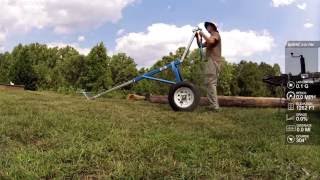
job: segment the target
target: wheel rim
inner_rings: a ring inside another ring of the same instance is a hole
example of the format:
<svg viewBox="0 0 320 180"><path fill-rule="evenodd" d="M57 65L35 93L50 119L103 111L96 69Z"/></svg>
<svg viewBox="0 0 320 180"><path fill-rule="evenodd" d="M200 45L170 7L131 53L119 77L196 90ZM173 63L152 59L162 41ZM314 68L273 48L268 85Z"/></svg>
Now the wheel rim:
<svg viewBox="0 0 320 180"><path fill-rule="evenodd" d="M174 93L174 101L177 106L181 108L186 108L192 105L194 101L194 95L193 91L189 88L185 87L179 87Z"/></svg>

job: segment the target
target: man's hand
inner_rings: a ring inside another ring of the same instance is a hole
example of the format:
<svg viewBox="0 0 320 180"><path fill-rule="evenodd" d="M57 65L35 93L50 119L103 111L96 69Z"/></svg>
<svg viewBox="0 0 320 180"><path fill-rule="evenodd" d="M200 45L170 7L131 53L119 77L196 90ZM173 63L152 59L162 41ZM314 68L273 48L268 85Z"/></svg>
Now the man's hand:
<svg viewBox="0 0 320 180"><path fill-rule="evenodd" d="M199 32L196 32L195 36L196 36L198 46L200 47L201 42L202 44L201 39L201 34L200 36Z"/></svg>
<svg viewBox="0 0 320 180"><path fill-rule="evenodd" d="M200 33L199 31L200 36L204 38L207 44L214 44L218 41L220 40L220 35L219 37L218 33L215 33L210 36L205 35L201 30Z"/></svg>
<svg viewBox="0 0 320 180"><path fill-rule="evenodd" d="M204 34L201 30L197 32L196 35L197 40L200 40L203 36L204 38Z"/></svg>
<svg viewBox="0 0 320 180"><path fill-rule="evenodd" d="M203 37L204 36L206 35L202 32L204 31L200 31L199 34L199 35Z"/></svg>
<svg viewBox="0 0 320 180"><path fill-rule="evenodd" d="M199 31L195 34L197 41L198 47L203 47L201 48L207 47L207 42L203 43L202 42L202 38L206 38L205 34L201 31Z"/></svg>
<svg viewBox="0 0 320 180"><path fill-rule="evenodd" d="M200 39L201 37L199 33L200 32L196 32L195 36L196 36L197 39Z"/></svg>

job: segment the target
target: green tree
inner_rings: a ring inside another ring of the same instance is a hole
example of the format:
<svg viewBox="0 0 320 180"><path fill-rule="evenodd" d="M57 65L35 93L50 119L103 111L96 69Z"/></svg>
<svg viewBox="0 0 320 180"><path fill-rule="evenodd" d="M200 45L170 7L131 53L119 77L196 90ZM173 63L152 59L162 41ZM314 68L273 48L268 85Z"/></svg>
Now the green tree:
<svg viewBox="0 0 320 180"><path fill-rule="evenodd" d="M84 72L84 70L85 56L79 54L79 52L75 49L73 47L67 46L68 47L60 48L59 51L59 57L56 65L54 70L57 74L61 74L62 80L60 80L60 86L71 88L80 88L80 78Z"/></svg>
<svg viewBox="0 0 320 180"><path fill-rule="evenodd" d="M78 51L72 47L58 48L49 48L45 45L35 43L33 44L16 46L11 53L0 54L0 82L5 83L12 81L17 84L24 84L26 88L34 90L38 88L45 89L59 90L61 88L68 88L75 89L80 88L92 91L99 91L103 89L107 89L116 84L120 84L133 78L140 74L143 74L153 69L161 67L181 57L186 48L178 48L174 53L170 53L159 60L150 68L143 68L138 71L135 63L133 59L123 53L115 54L111 58L107 55L107 51L103 43L96 44L87 56L80 55ZM243 61L237 64L223 61L218 84L219 95L261 96L277 96L281 93L279 89L262 82L263 77L267 75L280 75L280 66L276 64L272 66L265 63L258 64L253 62ZM184 80L190 81L199 87L203 86L202 68L205 62L201 59L198 49L191 51L181 66L180 70ZM142 94L150 93L155 94L167 94L170 86L156 81L145 80L140 82L132 88L130 85L127 89ZM175 81L175 77L170 69L157 74L156 77Z"/></svg>
<svg viewBox="0 0 320 180"><path fill-rule="evenodd" d="M56 70L56 66L59 60L59 52L57 48L49 48L45 45L41 45L41 44L36 43L34 44L26 45L30 50L29 52L33 68L38 77L37 86L42 89L55 89L62 84L63 79L62 75L58 72Z"/></svg>
<svg viewBox="0 0 320 180"><path fill-rule="evenodd" d="M10 53L7 52L3 54L0 54L0 83L5 83L5 84L10 82L9 72L11 64L12 64L12 58Z"/></svg>
<svg viewBox="0 0 320 180"><path fill-rule="evenodd" d="M218 81L218 92L220 95L224 95L228 96L232 95L232 84L234 77L235 79L234 74L235 68L234 64L227 62L223 57L223 60L221 64L221 68Z"/></svg>
<svg viewBox="0 0 320 180"><path fill-rule="evenodd" d="M272 66L265 63L261 63L259 64L248 61L242 61L237 65L236 65L234 73L234 78L231 84L231 89L232 95L249 96L277 96L279 93L278 89L272 86L265 84L262 80L264 76L269 75L279 75L280 73L280 69L279 65L276 65Z"/></svg>
<svg viewBox="0 0 320 180"><path fill-rule="evenodd" d="M180 59L185 49L184 47L179 47L175 52L175 53L170 52L168 55L162 57L162 59L157 61L151 68L152 69L154 69L162 67L166 65L175 60L176 60ZM166 84L159 82L153 82L153 85L157 88L154 88L152 93L156 94L160 94L164 95L168 93L170 85L169 87L168 84ZM171 70L169 69L164 71L154 76L158 78L165 79L175 81L175 76ZM190 70L188 69L184 69L184 67L188 67L187 66L188 62L187 58L183 64L186 65L183 67L181 66L182 78L184 79L188 79L189 75L188 71Z"/></svg>
<svg viewBox="0 0 320 180"><path fill-rule="evenodd" d="M134 61L131 57L129 57L124 53L120 53L112 56L109 66L111 71L112 77L114 84L124 83L125 82L132 79L138 75L138 71L137 71L135 62Z"/></svg>
<svg viewBox="0 0 320 180"><path fill-rule="evenodd" d="M280 66L277 64L275 64L272 66L263 62L261 64L260 62L259 69L262 76L262 78L268 75L270 75L275 76L280 75ZM277 87L264 83L264 87L265 93L264 91L264 96L280 96L281 93L279 87Z"/></svg>
<svg viewBox="0 0 320 180"><path fill-rule="evenodd" d="M157 93L158 95L157 90L158 92L157 87L158 84L156 82L148 80L143 80L133 86L133 92L139 94L144 95L156 93ZM146 68L141 68L138 72L139 75L142 75L150 71L150 69Z"/></svg>
<svg viewBox="0 0 320 180"><path fill-rule="evenodd" d="M25 88L29 90L35 90L38 88L37 85L38 78L32 66L32 59L29 47L25 47L20 44L21 45L16 46L12 52L13 63L11 67L10 66L10 71L9 76L12 81L17 84L21 84L25 85Z"/></svg>
<svg viewBox="0 0 320 180"><path fill-rule="evenodd" d="M81 78L82 89L83 88L89 91L98 91L103 89L107 89L113 85L112 76L111 71L109 67L110 59L111 58L107 56L107 52L105 47L103 43L99 43L99 44L92 48L92 49L86 58L85 63L85 71Z"/></svg>

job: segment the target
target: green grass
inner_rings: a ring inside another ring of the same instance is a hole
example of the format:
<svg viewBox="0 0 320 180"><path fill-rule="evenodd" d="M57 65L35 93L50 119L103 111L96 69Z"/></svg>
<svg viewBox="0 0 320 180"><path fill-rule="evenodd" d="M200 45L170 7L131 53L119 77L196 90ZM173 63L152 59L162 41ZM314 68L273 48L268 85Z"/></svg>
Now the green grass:
<svg viewBox="0 0 320 180"><path fill-rule="evenodd" d="M202 108L192 113L175 113L166 105L151 104L146 102L130 102L119 99L100 99L96 101L86 101L83 97L62 95L49 92L38 92L0 91L0 179L61 179L65 178L84 179L107 179L111 178L140 179L218 179L222 178L235 179L303 179L307 178L320 179L320 146L288 146L284 144L284 115L277 109L267 109L225 108L219 113L208 112Z"/></svg>

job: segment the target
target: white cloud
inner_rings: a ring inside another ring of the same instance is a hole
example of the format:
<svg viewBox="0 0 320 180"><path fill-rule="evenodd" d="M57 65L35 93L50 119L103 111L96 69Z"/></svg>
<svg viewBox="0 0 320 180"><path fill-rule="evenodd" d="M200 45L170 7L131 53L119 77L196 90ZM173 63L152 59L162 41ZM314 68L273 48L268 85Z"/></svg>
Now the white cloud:
<svg viewBox="0 0 320 180"><path fill-rule="evenodd" d="M305 2L300 2L299 4L298 0L272 0L272 3L271 3L273 7L277 7L286 6L293 5L295 4L298 9L302 10L306 10L307 6L307 3ZM303 0L299 0L301 1Z"/></svg>
<svg viewBox="0 0 320 180"><path fill-rule="evenodd" d="M1 33L0 31L0 52L3 52L4 50L3 42L4 43L6 39L6 34L5 33Z"/></svg>
<svg viewBox="0 0 320 180"><path fill-rule="evenodd" d="M124 52L133 57L139 66L151 66L154 62L170 52L174 52L178 47L185 46L187 39L191 36L192 26L187 25L187 26L178 27L174 25L162 24L163 23L159 23L151 25L147 28L147 32L129 33L121 37L116 40L116 46L115 50L118 52Z"/></svg>
<svg viewBox="0 0 320 180"><path fill-rule="evenodd" d="M51 19L50 24L58 31L62 30L63 31L67 31L71 29L77 28L94 26L98 26L106 22L115 22L119 20L122 16L122 11L125 7L134 2L134 0L107 0L109 1L101 0L92 0L89 2L86 0L71 0L65 1L53 0L49 0L46 4L48 14Z"/></svg>
<svg viewBox="0 0 320 180"><path fill-rule="evenodd" d="M308 22L304 24L304 27L308 29L314 27L314 24L309 22Z"/></svg>
<svg viewBox="0 0 320 180"><path fill-rule="evenodd" d="M53 48L55 47L62 48L69 46L75 48L80 54L87 55L90 51L92 49L88 48L83 48L78 45L80 44L74 43L69 43L71 44L60 42L53 42L49 43L46 43L48 47Z"/></svg>
<svg viewBox="0 0 320 180"><path fill-rule="evenodd" d="M68 0L64 1L56 0L0 0L0 11L2 15L0 18L0 34L4 34L8 35L16 33L23 33L28 32L33 29L40 29L47 28L52 30L57 33L69 33L80 29L95 28L107 22L115 22L122 18L122 10L137 0L89 0L91 1L83 0Z"/></svg>
<svg viewBox="0 0 320 180"><path fill-rule="evenodd" d="M286 6L291 4L295 2L295 0L272 0L272 5L275 7Z"/></svg>
<svg viewBox="0 0 320 180"><path fill-rule="evenodd" d="M35 28L40 29L46 27L53 28L56 32L61 33L69 32L78 28L84 28L94 26L98 26L106 22L117 22L122 16L122 11L125 7L134 2L134 0L92 0L89 2L86 0L69 0L65 1L55 0L0 0L0 12L5 16L1 16L0 23L3 27L1 29L5 28L12 29L21 30L21 29L26 31Z"/></svg>
<svg viewBox="0 0 320 180"><path fill-rule="evenodd" d="M121 37L116 40L116 52L124 52L133 57L138 65L142 67L147 67L153 64L157 60L161 59L162 56L166 55L170 52L174 52L179 47L186 46L191 35L193 27L189 25L178 27L174 25L160 23L156 23L148 27L146 32L129 33ZM223 56L230 60L235 61L239 60L242 58L248 57L261 52L270 51L274 44L274 38L266 31L259 33L252 31L242 31L235 29L230 31L221 31L223 51ZM191 49L196 48L195 42Z"/></svg>
<svg viewBox="0 0 320 180"><path fill-rule="evenodd" d="M69 33L81 29L85 29L99 26L107 22L117 22L122 16L122 10L137 0L90 0L89 2L86 0L68 0L64 1L56 0L0 0L0 11L3 16L0 16L0 47L3 46L5 37L17 33L26 33L33 29L39 29L48 28L57 33Z"/></svg>
<svg viewBox="0 0 320 180"><path fill-rule="evenodd" d="M125 31L125 29L119 29L117 32L118 37L119 36L122 35Z"/></svg>
<svg viewBox="0 0 320 180"><path fill-rule="evenodd" d="M297 8L301 9L302 10L306 10L307 6L307 4L305 3L301 3L303 4L297 4Z"/></svg>
<svg viewBox="0 0 320 180"><path fill-rule="evenodd" d="M82 42L85 41L86 37L85 39L85 36L79 36L78 38L78 42Z"/></svg>
<svg viewBox="0 0 320 180"><path fill-rule="evenodd" d="M1 47L2 43L4 43L6 39L6 34L5 33L1 33L0 31L0 45Z"/></svg>
<svg viewBox="0 0 320 180"><path fill-rule="evenodd" d="M223 55L228 58L237 60L239 58L249 57L255 54L260 52L271 51L271 50L274 45L274 39L266 30L261 33L256 32L251 30L247 31L241 31L237 29L233 29L235 30L227 31L222 31L221 33L223 49Z"/></svg>

